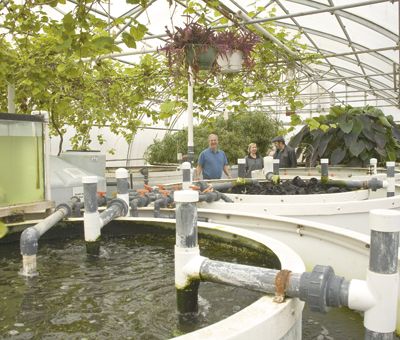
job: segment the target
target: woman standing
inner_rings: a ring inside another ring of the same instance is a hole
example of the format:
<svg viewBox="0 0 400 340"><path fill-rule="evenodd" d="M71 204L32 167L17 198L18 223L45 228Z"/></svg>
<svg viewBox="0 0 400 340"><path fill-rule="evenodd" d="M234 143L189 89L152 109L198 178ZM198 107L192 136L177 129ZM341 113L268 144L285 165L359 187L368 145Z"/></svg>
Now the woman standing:
<svg viewBox="0 0 400 340"><path fill-rule="evenodd" d="M259 155L257 151L257 147L256 143L250 143L248 147L248 154L245 158L246 162L246 177L252 178L251 177L251 171L256 170L263 169L264 165L263 158Z"/></svg>

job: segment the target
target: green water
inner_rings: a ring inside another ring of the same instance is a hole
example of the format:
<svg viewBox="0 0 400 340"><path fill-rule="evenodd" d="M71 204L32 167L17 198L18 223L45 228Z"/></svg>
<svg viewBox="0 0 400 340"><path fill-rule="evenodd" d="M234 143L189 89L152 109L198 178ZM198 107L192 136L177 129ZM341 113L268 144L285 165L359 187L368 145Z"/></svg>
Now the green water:
<svg viewBox="0 0 400 340"><path fill-rule="evenodd" d="M102 253L99 259L87 259L84 242L80 240L41 242L38 257L38 270L40 275L33 279L28 280L16 274L22 265L17 245L0 245L0 339L165 339L181 334L182 330L177 320L174 275L173 253L174 237L170 235L136 235L127 237L109 238L102 247ZM195 328L200 328L222 319L242 309L257 299L261 294L236 288L207 283L201 283L199 293L200 315L198 323ZM201 246L205 255L233 261L244 254L241 250L232 246L220 247L213 241L203 240ZM260 262L260 256L249 252L243 262Z"/></svg>
<svg viewBox="0 0 400 340"><path fill-rule="evenodd" d="M42 136L6 136L0 135L0 158L1 162L0 169L0 206L5 206L39 201L44 200L44 182Z"/></svg>
<svg viewBox="0 0 400 340"><path fill-rule="evenodd" d="M101 257L92 260L86 256L84 242L79 228L80 238L40 240L38 259L39 276L28 280L17 274L21 267L18 243L0 244L0 339L144 339L167 339L189 330L179 324L176 312L176 298L174 284L173 248L175 239L172 234L140 234L115 237L103 235ZM200 314L198 322L192 330L214 323L240 310L259 298L262 294L223 285L201 282L199 292L199 304ZM361 315L346 309L333 309L327 314L311 313L306 307L303 313L303 340L338 339L357 340L365 337ZM275 268L274 261L259 252L200 237L200 246L202 255L218 260ZM117 234L126 227L114 224L103 228ZM50 230L50 237L65 237L70 231Z"/></svg>

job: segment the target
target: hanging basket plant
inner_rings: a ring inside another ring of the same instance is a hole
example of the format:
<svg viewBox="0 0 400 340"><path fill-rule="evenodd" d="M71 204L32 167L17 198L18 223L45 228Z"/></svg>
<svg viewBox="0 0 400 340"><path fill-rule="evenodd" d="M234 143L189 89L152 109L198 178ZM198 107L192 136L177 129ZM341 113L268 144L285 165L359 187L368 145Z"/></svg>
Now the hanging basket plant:
<svg viewBox="0 0 400 340"><path fill-rule="evenodd" d="M215 74L219 69L223 72L236 72L241 70L243 65L248 68L254 65L254 61L251 54L254 50L255 46L261 39L251 31L239 29L233 29L217 32L211 28L195 22L186 23L184 28L175 27L175 32L165 29L168 36L167 44L159 49L165 52L170 70L174 73L187 74L187 69L189 65L196 76L200 70L207 70Z"/></svg>
<svg viewBox="0 0 400 340"><path fill-rule="evenodd" d="M208 27L195 22L186 23L184 28L175 27L175 32L171 32L169 29L165 29L168 36L167 44L159 49L165 52L170 70L174 73L183 74L187 75L187 70L190 65L195 76L201 70L208 70L212 72L216 70L216 65L215 61L217 56L217 49L214 40L214 31Z"/></svg>
<svg viewBox="0 0 400 340"><path fill-rule="evenodd" d="M243 65L247 68L254 66L254 61L251 55L254 50L256 44L261 41L257 35L250 31L238 30L226 30L215 33L215 43L218 49L218 55L217 62L222 72L229 73L241 71Z"/></svg>

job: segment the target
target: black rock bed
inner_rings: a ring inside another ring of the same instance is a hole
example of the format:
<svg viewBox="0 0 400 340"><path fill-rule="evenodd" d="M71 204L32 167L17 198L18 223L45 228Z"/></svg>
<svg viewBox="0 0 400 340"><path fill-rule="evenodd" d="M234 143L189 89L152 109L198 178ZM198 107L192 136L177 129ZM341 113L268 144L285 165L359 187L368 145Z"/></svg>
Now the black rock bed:
<svg viewBox="0 0 400 340"><path fill-rule="evenodd" d="M290 180L281 180L280 184L275 184L272 182L262 182L254 184L237 185L228 190L220 190L221 192L238 194L259 195L296 195L319 194L324 194L345 192L357 190L353 188L341 187L324 184L316 178L312 178L308 180L304 180L297 176Z"/></svg>

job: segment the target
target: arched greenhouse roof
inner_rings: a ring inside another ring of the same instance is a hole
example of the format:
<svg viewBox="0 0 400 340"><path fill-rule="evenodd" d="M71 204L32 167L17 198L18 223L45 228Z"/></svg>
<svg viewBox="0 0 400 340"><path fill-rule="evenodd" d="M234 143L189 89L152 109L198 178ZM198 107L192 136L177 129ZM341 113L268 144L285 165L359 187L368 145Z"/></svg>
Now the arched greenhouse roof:
<svg viewBox="0 0 400 340"><path fill-rule="evenodd" d="M201 0L196 2L183 0L143 0L111 1L88 2L88 10L100 18L109 22L115 19L122 20L115 32L120 37L122 32L130 30L132 22L139 22L147 27L146 35L132 50L121 43L124 52L99 57L109 57L127 63L134 63L142 53L157 53L157 49L165 42L165 26L170 29L183 23L185 11L194 17L203 14L207 23L211 23L223 17L227 18L225 27L233 23L253 28L261 37L261 31L254 25L270 22L292 34L301 33L301 42L307 46L307 51L321 56L317 62L305 65L301 59L295 61L295 74L300 84L299 98L306 105L296 113L317 114L326 111L333 104L339 105L348 104L353 106L372 105L381 108L385 113L394 115L396 121L400 120L398 87L399 79L399 1L377 0L358 1L354 0L266 0ZM59 20L79 2L75 0L57 1L56 7L45 6L50 15ZM269 95L259 104L271 108L285 119L285 105L277 96ZM216 27L224 27L220 22Z"/></svg>
<svg viewBox="0 0 400 340"><path fill-rule="evenodd" d="M323 56L316 63L303 67L301 60L296 61L296 74L301 84L301 99L307 104L299 112L310 113L323 111L333 104L349 104L355 106L367 104L380 107L384 112L394 115L396 119L400 120L398 88L399 38L399 1L371 0L364 1L350 0L278 0L264 1L224 0L220 1L204 0L200 4L219 10L225 16L240 24L251 26L258 23L270 22L291 32L302 32L301 42L307 45L307 51ZM105 18L127 17L126 24L120 29L129 29L129 21L132 15L147 26L149 30L142 43L133 51L125 51L114 56L128 62L134 59L134 54L153 51L162 44L165 37L165 26L170 28L183 22L182 12L192 3L187 1L178 1L150 0L145 10L138 5L123 5L118 2L105 3L101 6L93 7L92 11ZM284 106L279 104L279 98L265 98L264 104L282 111ZM250 24L241 17L240 13L249 14L252 10ZM65 11L67 4L54 9L61 12ZM267 14L274 8L273 17ZM259 14L253 12L255 7Z"/></svg>

